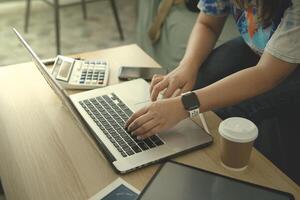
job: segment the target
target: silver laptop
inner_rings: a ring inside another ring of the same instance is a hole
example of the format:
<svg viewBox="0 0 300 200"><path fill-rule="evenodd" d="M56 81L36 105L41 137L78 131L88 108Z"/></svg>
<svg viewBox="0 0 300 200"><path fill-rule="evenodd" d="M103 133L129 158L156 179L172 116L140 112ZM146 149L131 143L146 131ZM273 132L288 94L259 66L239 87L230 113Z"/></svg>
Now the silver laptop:
<svg viewBox="0 0 300 200"><path fill-rule="evenodd" d="M91 90L68 96L66 92L48 72L44 64L18 32L14 28L14 31L21 42L31 55L37 67L49 84L60 98L81 126L91 134L114 168L116 170L121 173L125 173L150 164L176 156L189 151L207 146L213 142L212 137L190 119L183 120L173 128L167 131L140 141L130 134L126 132L123 127L125 122L134 111L150 103L149 84L142 79L130 81L103 88Z"/></svg>

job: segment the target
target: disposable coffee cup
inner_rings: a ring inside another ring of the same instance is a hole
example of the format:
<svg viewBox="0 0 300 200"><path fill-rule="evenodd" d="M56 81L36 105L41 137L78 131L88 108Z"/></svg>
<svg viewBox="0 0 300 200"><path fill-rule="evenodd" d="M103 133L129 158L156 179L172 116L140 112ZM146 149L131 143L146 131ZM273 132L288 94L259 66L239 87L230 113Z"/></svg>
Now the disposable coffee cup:
<svg viewBox="0 0 300 200"><path fill-rule="evenodd" d="M221 147L220 151L221 161L222 165L227 168L235 171L239 171L243 170L247 168L251 153L254 142L258 135L258 130L255 124L249 120L244 118L238 117L233 117L225 120L220 124L219 128L219 132L221 136Z"/></svg>

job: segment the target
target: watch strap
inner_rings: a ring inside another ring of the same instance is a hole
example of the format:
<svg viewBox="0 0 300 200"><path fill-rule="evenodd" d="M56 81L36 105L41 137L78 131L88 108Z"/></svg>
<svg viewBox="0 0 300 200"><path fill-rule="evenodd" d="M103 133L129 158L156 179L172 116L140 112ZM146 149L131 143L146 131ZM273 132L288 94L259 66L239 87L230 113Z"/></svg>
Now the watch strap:
<svg viewBox="0 0 300 200"><path fill-rule="evenodd" d="M200 113L199 108L197 108L189 111L190 117L190 118L194 118L200 115Z"/></svg>

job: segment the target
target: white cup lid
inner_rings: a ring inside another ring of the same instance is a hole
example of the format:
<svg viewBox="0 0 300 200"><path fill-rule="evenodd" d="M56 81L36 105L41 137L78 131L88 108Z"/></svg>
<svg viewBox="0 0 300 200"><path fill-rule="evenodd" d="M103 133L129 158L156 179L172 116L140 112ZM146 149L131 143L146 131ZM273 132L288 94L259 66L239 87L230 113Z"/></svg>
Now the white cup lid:
<svg viewBox="0 0 300 200"><path fill-rule="evenodd" d="M258 134L258 129L255 124L251 121L247 119L239 117L233 117L225 120L220 123L219 128L219 132L221 136L228 140L235 142L243 143L247 143L253 141L257 138Z"/></svg>

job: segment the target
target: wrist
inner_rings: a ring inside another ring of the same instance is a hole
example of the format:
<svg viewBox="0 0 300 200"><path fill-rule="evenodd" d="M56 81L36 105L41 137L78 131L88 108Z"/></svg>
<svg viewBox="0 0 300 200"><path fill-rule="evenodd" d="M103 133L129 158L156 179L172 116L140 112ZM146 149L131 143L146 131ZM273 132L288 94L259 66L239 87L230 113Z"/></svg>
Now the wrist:
<svg viewBox="0 0 300 200"><path fill-rule="evenodd" d="M188 111L185 109L183 104L181 100L181 96L176 97L174 98L175 102L175 107L178 108L179 113L178 114L182 117L180 117L182 120L188 118L190 116Z"/></svg>
<svg viewBox="0 0 300 200"><path fill-rule="evenodd" d="M188 58L184 58L180 61L179 66L181 68L182 68L195 72L199 71L198 70L200 65L199 63L194 61L196 59Z"/></svg>

